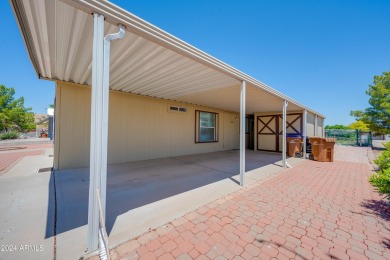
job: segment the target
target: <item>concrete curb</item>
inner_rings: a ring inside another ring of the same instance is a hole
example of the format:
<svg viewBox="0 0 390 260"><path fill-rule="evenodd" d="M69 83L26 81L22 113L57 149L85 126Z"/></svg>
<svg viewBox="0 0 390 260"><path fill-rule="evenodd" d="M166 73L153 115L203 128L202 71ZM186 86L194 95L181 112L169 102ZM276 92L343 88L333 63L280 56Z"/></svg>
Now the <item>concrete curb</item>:
<svg viewBox="0 0 390 260"><path fill-rule="evenodd" d="M370 163L369 167L371 171L377 172L379 171L379 167L374 161L376 158L372 150L372 148L370 148L367 153L367 156Z"/></svg>

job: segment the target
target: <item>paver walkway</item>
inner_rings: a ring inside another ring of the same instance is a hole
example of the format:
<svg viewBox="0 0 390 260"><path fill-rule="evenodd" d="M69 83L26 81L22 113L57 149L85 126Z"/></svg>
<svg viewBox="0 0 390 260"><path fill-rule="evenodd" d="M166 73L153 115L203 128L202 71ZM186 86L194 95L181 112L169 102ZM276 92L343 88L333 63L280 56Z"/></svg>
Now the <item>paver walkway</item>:
<svg viewBox="0 0 390 260"><path fill-rule="evenodd" d="M258 182L204 206L164 226L149 232L136 239L127 242L112 250L110 255L114 259L251 259L286 259L290 258L301 259L390 259L390 214L386 210L381 196L377 194L367 180L371 173L367 163L359 163L347 161L336 161L332 163L323 163L307 161L294 168ZM350 153L350 157L354 160L367 151L363 149Z"/></svg>
<svg viewBox="0 0 390 260"><path fill-rule="evenodd" d="M43 150L35 150L31 151L23 151L4 153L0 153L0 172L7 169L15 162L21 158L22 158L26 156L30 156L39 155L43 153Z"/></svg>

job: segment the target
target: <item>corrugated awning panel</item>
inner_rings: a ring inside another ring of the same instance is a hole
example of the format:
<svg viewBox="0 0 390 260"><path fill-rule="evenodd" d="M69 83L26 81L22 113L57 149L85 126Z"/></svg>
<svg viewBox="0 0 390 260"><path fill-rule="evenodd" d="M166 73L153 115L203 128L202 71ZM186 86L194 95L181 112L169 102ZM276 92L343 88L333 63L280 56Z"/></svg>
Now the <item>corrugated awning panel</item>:
<svg viewBox="0 0 390 260"><path fill-rule="evenodd" d="M93 17L90 13L96 10L107 15L108 19L105 23L105 34L114 33L118 30L116 21L120 21L128 26L125 37L121 40L112 42L111 53L110 84L111 89L148 96L186 102L234 111L239 111L239 87L241 79L247 81L247 113L262 111L279 111L282 100L289 100L289 110L298 110L307 109L313 113L316 112L266 85L169 34L126 11L106 1L98 0L94 1L90 0L10 0L18 20L32 62L37 72L41 78L66 81L82 84L91 85L91 76L93 28Z"/></svg>
<svg viewBox="0 0 390 260"><path fill-rule="evenodd" d="M125 37L119 41L113 41L111 49L110 85L112 89L148 96L171 99L179 95L195 93L199 91L209 90L237 84L237 80L213 69L139 36L127 31ZM59 1L35 1L23 0L27 19L33 38L39 74L44 78L60 80L91 85L92 44L93 36L93 16ZM118 27L105 22L105 28L106 34L116 32Z"/></svg>
<svg viewBox="0 0 390 260"><path fill-rule="evenodd" d="M231 111L239 112L240 108L240 84L210 91L203 91L205 92L189 95L184 95L176 98L175 100L212 107L216 107ZM284 100L264 91L253 85L247 84L246 95L246 110L247 114L252 114L256 112L274 112L282 110L283 101ZM288 110L301 110L303 109L293 104L289 104Z"/></svg>

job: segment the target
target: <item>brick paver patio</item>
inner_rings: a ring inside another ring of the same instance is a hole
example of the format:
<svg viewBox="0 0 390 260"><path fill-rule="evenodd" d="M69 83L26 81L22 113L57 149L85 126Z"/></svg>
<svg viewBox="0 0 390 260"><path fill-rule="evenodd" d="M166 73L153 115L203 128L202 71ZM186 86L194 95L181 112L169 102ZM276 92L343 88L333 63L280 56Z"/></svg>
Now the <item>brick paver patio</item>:
<svg viewBox="0 0 390 260"><path fill-rule="evenodd" d="M371 173L367 163L336 161L332 163L323 163L307 161L300 165L246 187L241 190L200 208L164 226L149 232L136 239L127 242L112 250L110 255L114 259L271 259L390 259L390 215L384 205L382 197L376 193L367 180Z"/></svg>

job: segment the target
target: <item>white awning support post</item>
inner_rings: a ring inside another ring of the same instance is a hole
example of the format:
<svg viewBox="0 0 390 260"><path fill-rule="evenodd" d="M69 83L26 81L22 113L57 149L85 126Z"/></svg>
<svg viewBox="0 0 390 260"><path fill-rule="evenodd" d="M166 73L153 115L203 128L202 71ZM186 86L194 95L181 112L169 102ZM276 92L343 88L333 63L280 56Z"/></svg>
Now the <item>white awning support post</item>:
<svg viewBox="0 0 390 260"><path fill-rule="evenodd" d="M88 242L87 240L88 253L98 249L99 211L96 190L100 190L101 182L100 174L101 172L100 165L102 153L102 141L101 137L102 133L102 120L101 113L102 115L103 75L103 49L104 27L104 16L94 13L94 26L92 64L92 82L91 105L91 126L90 159L90 174L89 193L88 216Z"/></svg>
<svg viewBox="0 0 390 260"><path fill-rule="evenodd" d="M91 130L90 153L90 174L89 193L88 216L88 236L87 241L88 253L98 249L99 229L99 223L100 219L97 192L99 189L103 215L105 218L106 198L107 168L108 123L109 91L109 76L110 54L110 40L122 38L124 34L124 28L120 27L119 33L104 37L104 16L94 13L94 27L93 44L92 67L92 82L91 105Z"/></svg>
<svg viewBox="0 0 390 260"><path fill-rule="evenodd" d="M307 131L307 110L305 109L303 113L303 127L302 131L303 133L303 158L306 159L306 147Z"/></svg>
<svg viewBox="0 0 390 260"><path fill-rule="evenodd" d="M318 115L315 115L315 119L314 130L314 136L318 137Z"/></svg>
<svg viewBox="0 0 390 260"><path fill-rule="evenodd" d="M326 137L325 134L325 120L323 117L322 122L322 132L323 136L321 137L325 138Z"/></svg>
<svg viewBox="0 0 390 260"><path fill-rule="evenodd" d="M240 186L244 186L245 163L245 154L246 150L245 139L245 128L246 114L245 110L246 106L246 82L242 80L241 86L240 107Z"/></svg>
<svg viewBox="0 0 390 260"><path fill-rule="evenodd" d="M286 124L287 116L287 109L288 103L285 99L283 102L283 110L282 129L283 133L282 134L282 155L283 167L286 168L293 168L288 164L287 159L287 141L286 139L287 133L286 134L287 129L287 122Z"/></svg>

